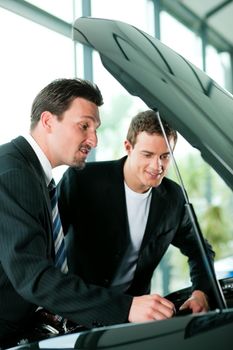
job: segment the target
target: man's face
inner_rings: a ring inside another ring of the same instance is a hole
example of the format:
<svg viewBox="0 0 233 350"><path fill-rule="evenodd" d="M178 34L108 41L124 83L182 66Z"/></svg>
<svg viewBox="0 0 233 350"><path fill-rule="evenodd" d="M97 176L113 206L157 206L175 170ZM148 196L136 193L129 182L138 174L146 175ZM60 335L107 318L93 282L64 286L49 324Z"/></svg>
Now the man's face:
<svg viewBox="0 0 233 350"><path fill-rule="evenodd" d="M49 136L49 149L53 151L50 152L50 160L53 167L64 164L71 166L84 167L86 159L91 149L97 145L97 136L96 131L100 124L99 111L97 106L93 103L83 98L75 98L70 107L63 115L62 120L58 120L57 116L52 115L52 130Z"/></svg>
<svg viewBox="0 0 233 350"><path fill-rule="evenodd" d="M142 193L146 191L151 187L156 187L160 185L163 178L167 173L170 162L170 155L169 150L164 137L157 134L149 134L145 132L142 132L138 134L134 147L133 148L129 141L125 140L125 146L128 156L124 169L124 173L126 182L129 187L136 192ZM174 147L174 141L172 138L170 141L170 145L173 150Z"/></svg>

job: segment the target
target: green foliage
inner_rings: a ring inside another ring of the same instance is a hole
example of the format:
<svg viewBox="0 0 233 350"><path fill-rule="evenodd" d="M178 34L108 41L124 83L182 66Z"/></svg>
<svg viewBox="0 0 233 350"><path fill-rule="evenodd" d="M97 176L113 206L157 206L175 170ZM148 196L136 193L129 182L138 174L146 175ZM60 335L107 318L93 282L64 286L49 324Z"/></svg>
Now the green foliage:
<svg viewBox="0 0 233 350"><path fill-rule="evenodd" d="M233 204L233 196L231 191L221 179L208 164L204 162L199 153L195 154L191 153L181 159L180 164L178 164L180 172L191 203L193 204L203 233L212 245L216 253L216 259L222 258L232 253L232 249L231 245L233 234L232 210ZM177 181L174 171L172 168L168 176Z"/></svg>
<svg viewBox="0 0 233 350"><path fill-rule="evenodd" d="M206 237L209 241L214 247L216 254L216 259L217 259L223 256L227 256L230 252L229 242L232 238L230 232L230 225L225 216L223 208L218 205L212 205L207 208L202 217L202 227Z"/></svg>

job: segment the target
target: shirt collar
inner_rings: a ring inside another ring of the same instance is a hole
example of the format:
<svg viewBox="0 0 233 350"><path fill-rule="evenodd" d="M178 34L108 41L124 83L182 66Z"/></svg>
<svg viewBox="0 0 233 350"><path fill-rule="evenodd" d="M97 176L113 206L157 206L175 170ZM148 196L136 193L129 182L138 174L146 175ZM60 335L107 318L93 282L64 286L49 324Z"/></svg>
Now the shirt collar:
<svg viewBox="0 0 233 350"><path fill-rule="evenodd" d="M45 177L46 185L48 186L53 176L52 175L52 169L51 164L46 156L38 144L35 140L30 134L25 134L27 135L23 135L23 136L28 142L33 149L36 154L43 169Z"/></svg>

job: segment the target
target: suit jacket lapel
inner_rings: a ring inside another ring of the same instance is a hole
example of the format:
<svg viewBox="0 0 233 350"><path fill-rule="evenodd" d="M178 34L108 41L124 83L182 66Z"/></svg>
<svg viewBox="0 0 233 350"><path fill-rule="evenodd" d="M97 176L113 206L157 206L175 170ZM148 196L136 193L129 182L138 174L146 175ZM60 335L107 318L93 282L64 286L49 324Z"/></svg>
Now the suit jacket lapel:
<svg viewBox="0 0 233 350"><path fill-rule="evenodd" d="M119 160L114 161L114 166L110 181L107 181L108 185L107 184L106 191L102 194L106 196L106 202L109 206L107 209L112 223L112 227L116 228L115 232L117 232L117 237L114 237L114 241L118 242L119 247L125 247L127 242L129 238L128 224L127 217L127 212L125 196L124 183L123 172L123 168L126 157Z"/></svg>
<svg viewBox="0 0 233 350"><path fill-rule="evenodd" d="M153 236L153 240L154 239L160 235L163 231L164 223L166 219L166 212L167 200L165 196L164 190L162 185L161 185L157 188L153 188L152 191L152 195L150 208L149 212L148 219L142 244L141 249L145 248L144 247Z"/></svg>
<svg viewBox="0 0 233 350"><path fill-rule="evenodd" d="M12 140L12 142L33 172L39 183L40 183L43 195L44 196L49 215L50 217L51 229L52 231L52 225L51 208L51 204L47 187L45 181L44 173L38 158L37 157L34 151L30 145L26 140L24 137L20 136Z"/></svg>

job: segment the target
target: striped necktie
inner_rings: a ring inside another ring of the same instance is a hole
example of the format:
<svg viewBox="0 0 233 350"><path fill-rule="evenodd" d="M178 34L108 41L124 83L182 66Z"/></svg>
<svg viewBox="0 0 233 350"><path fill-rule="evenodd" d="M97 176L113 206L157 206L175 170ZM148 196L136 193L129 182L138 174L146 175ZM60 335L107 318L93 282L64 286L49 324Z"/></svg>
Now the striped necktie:
<svg viewBox="0 0 233 350"><path fill-rule="evenodd" d="M56 186L54 180L55 179L52 179L48 187L51 203L52 210L53 230L53 236L55 252L55 266L59 267L60 268L62 272L66 273L68 270L67 260L65 247L65 243L64 236L58 209L58 204Z"/></svg>

